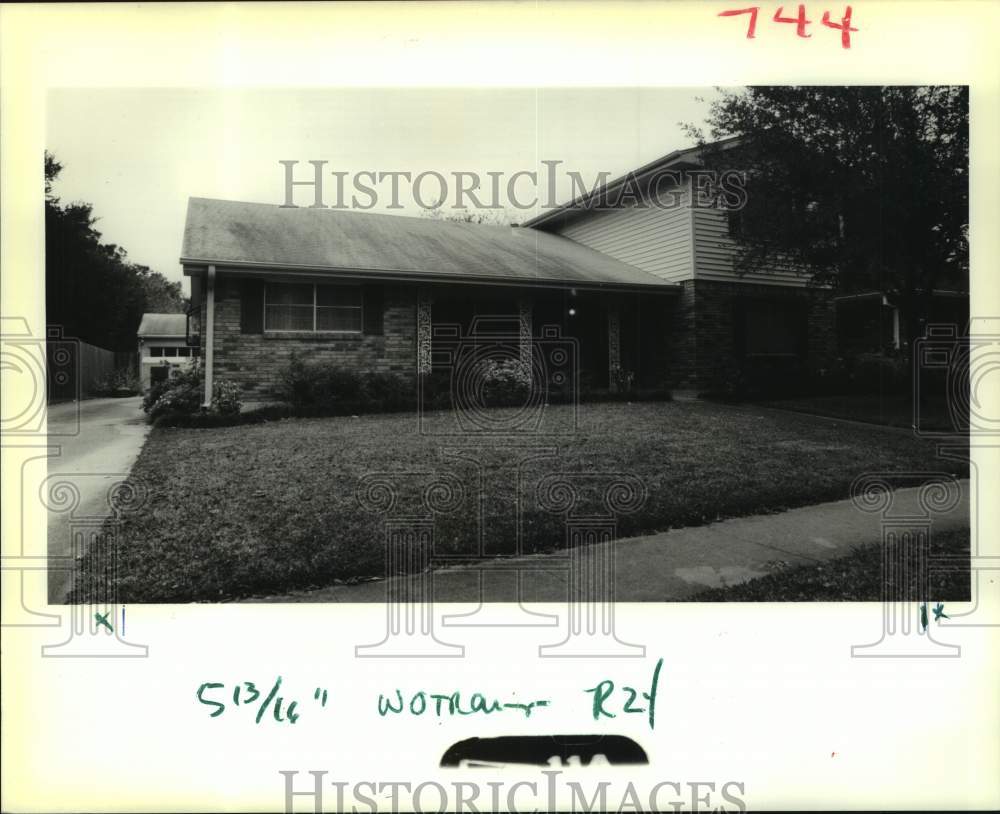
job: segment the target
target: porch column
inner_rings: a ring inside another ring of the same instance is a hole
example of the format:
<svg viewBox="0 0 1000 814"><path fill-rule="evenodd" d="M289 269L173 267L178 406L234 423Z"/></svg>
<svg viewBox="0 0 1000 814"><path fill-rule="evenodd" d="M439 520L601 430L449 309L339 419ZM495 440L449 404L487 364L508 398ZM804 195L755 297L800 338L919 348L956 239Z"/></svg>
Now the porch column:
<svg viewBox="0 0 1000 814"><path fill-rule="evenodd" d="M430 293L427 289L420 287L417 293L416 318L417 350L417 375L430 373L432 369L432 298Z"/></svg>
<svg viewBox="0 0 1000 814"><path fill-rule="evenodd" d="M214 265L209 265L207 269L206 292L206 335L204 369L205 390L203 404L203 408L211 407L213 384L214 338L214 306L216 269Z"/></svg>
<svg viewBox="0 0 1000 814"><path fill-rule="evenodd" d="M615 301L608 305L607 325L608 337L609 390L613 392L618 390L620 367L620 317L618 305Z"/></svg>
<svg viewBox="0 0 1000 814"><path fill-rule="evenodd" d="M532 300L527 297L521 297L518 301L519 329L519 361L523 369L530 374L532 370Z"/></svg>

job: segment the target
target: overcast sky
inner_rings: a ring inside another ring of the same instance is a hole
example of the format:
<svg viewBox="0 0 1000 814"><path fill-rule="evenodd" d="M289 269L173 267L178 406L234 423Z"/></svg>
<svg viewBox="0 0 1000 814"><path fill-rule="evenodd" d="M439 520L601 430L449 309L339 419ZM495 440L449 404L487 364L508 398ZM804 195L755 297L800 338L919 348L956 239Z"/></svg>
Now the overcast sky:
<svg viewBox="0 0 1000 814"><path fill-rule="evenodd" d="M469 89L179 90L58 90L49 95L47 145L64 167L54 191L64 201L92 202L104 240L124 246L131 258L175 280L182 279L179 258L188 196L199 196L279 204L284 202L284 169L279 160L298 160L296 179L311 179L310 160L326 160L325 172L347 172L345 199L350 206L353 178L357 172L439 172L453 184L447 205L455 204L452 172L502 173L501 192L514 172L540 170L542 160L562 160L557 173L557 200L564 201L572 189L567 171L579 172L589 186L600 171L617 176L689 143L679 124L686 122L702 123L715 90L709 89ZM401 179L398 214L420 214L407 182ZM372 212L384 212L392 202L390 179L375 185L379 198ZM324 183L325 203L336 203L336 180L329 174ZM425 200L437 197L439 186L432 176L421 187ZM533 197L530 181L522 177L515 190L523 200ZM294 202L304 206L313 202L311 190L297 187ZM359 202L366 206L371 198L358 194ZM534 212L517 212L522 221Z"/></svg>

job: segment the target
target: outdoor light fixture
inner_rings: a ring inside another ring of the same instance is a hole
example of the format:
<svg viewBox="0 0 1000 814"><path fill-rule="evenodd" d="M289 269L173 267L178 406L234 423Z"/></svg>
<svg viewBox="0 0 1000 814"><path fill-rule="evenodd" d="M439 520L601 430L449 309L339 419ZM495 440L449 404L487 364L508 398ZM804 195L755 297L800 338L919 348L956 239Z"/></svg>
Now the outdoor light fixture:
<svg viewBox="0 0 1000 814"><path fill-rule="evenodd" d="M569 316L575 316L576 312L576 309L571 307L568 311Z"/></svg>

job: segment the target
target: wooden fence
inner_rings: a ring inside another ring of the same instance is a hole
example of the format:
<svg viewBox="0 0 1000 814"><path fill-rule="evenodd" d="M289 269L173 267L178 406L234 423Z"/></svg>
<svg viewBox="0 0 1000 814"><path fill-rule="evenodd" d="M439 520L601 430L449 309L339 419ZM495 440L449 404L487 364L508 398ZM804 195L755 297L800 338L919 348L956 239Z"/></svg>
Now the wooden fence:
<svg viewBox="0 0 1000 814"><path fill-rule="evenodd" d="M49 402L91 397L97 394L97 384L118 370L136 366L135 354L131 352L115 352L80 340L50 337L46 344L48 397Z"/></svg>

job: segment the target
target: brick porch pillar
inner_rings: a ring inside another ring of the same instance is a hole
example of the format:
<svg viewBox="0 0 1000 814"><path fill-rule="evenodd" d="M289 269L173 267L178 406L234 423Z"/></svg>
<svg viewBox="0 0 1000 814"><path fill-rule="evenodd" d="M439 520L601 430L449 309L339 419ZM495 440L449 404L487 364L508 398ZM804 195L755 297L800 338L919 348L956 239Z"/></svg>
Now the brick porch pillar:
<svg viewBox="0 0 1000 814"><path fill-rule="evenodd" d="M417 294L416 313L417 371L418 375L430 373L432 369L432 296L426 288L419 288Z"/></svg>
<svg viewBox="0 0 1000 814"><path fill-rule="evenodd" d="M533 304L531 299L527 297L521 297L518 301L519 331L519 361L523 369L529 374L532 370L532 332Z"/></svg>
<svg viewBox="0 0 1000 814"><path fill-rule="evenodd" d="M619 375L621 367L620 334L620 311L617 303L611 303L608 307L607 321L608 343L609 391L616 392L618 388Z"/></svg>

